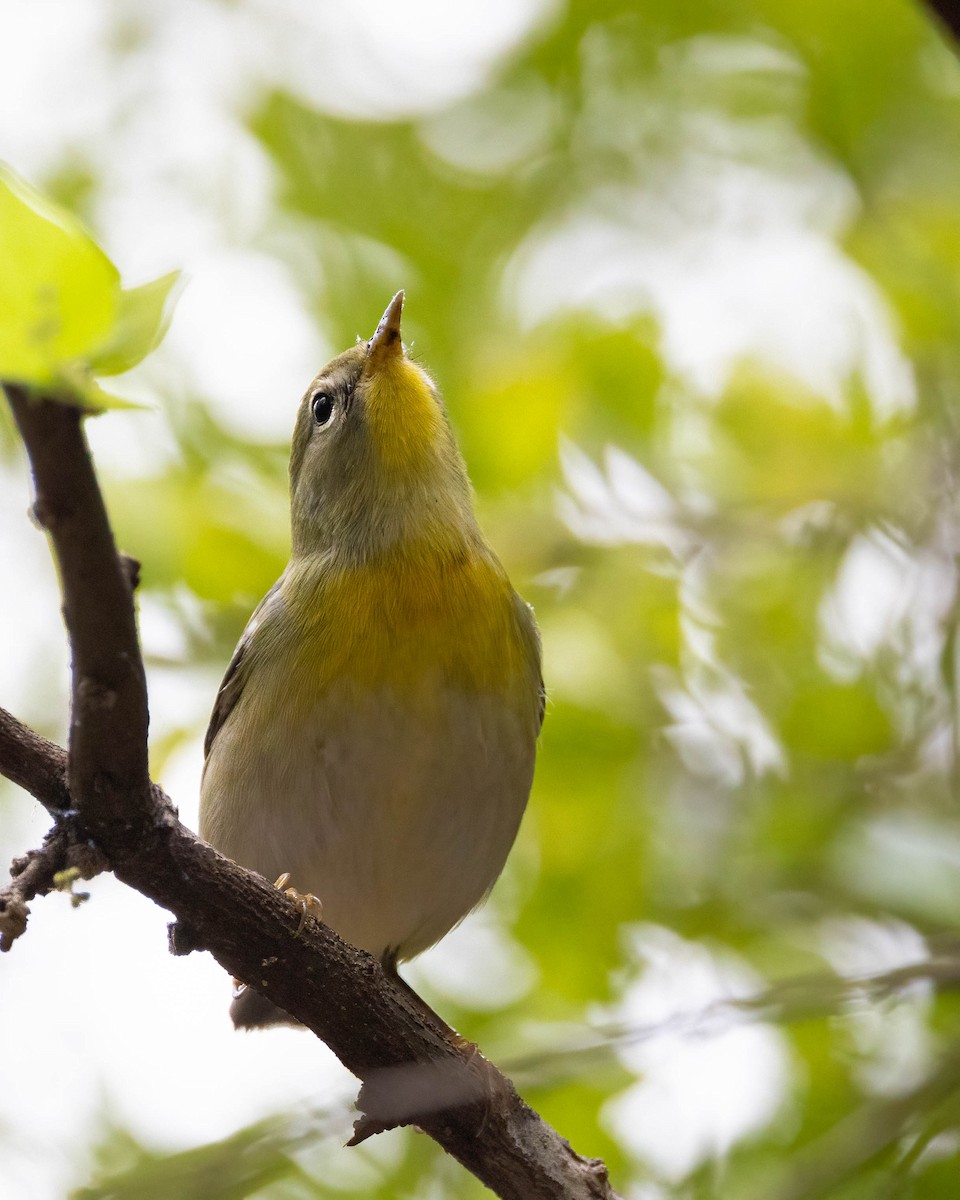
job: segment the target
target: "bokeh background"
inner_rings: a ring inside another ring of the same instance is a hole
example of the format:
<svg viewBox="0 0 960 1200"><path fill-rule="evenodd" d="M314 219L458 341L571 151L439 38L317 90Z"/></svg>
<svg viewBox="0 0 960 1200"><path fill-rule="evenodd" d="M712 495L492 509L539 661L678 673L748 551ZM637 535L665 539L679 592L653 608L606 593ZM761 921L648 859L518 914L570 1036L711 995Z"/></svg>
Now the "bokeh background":
<svg viewBox="0 0 960 1200"><path fill-rule="evenodd" d="M956 1197L960 1150L960 714L957 707L960 408L960 65L928 11L905 0L647 0L493 0L469 7L422 0L39 0L0 11L0 158L83 216L132 285L179 266L187 279L166 343L116 388L151 406L89 423L120 544L144 564L139 610L152 690L152 771L195 826L203 730L220 675L250 610L286 561L286 445L298 396L324 359L370 333L394 290L406 288L405 337L440 383L469 464L484 525L543 627L549 705L530 813L492 902L407 972L438 1009L514 1076L527 1098L583 1153L604 1156L619 1189L636 1200ZM354 1083L316 1040L291 1030L238 1037L227 1022L228 981L208 956L168 957L164 913L107 877L77 909L62 895L36 903L28 933L0 963L0 1194L25 1200L119 1198L480 1197L483 1189L422 1136L402 1130L347 1152ZM0 702L50 736L64 738L68 674L54 574L42 536L30 525L24 455L0 417ZM46 822L33 800L0 783L0 852L7 859L40 841Z"/></svg>

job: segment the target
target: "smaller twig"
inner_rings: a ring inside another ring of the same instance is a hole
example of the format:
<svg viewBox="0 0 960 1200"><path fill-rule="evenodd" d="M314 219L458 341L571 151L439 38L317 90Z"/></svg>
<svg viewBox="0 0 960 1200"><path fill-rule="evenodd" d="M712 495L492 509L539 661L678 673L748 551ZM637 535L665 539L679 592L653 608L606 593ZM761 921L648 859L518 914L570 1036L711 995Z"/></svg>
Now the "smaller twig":
<svg viewBox="0 0 960 1200"><path fill-rule="evenodd" d="M7 952L13 944L26 930L29 913L29 907L22 897L17 886L13 884L4 889L0 896L0 951Z"/></svg>
<svg viewBox="0 0 960 1200"><path fill-rule="evenodd" d="M84 898L83 894L73 892L73 883L79 879L89 879L110 868L103 854L91 844L79 824L76 814L68 811L61 816L46 836L41 847L13 860L11 867L11 883L0 891L0 952L7 952L26 929L29 916L29 901L54 891L68 891L75 906Z"/></svg>
<svg viewBox="0 0 960 1200"><path fill-rule="evenodd" d="M66 781L67 756L64 750L23 724L5 709L0 708L0 760L3 764L3 775L32 795L53 815L70 809L72 805Z"/></svg>
<svg viewBox="0 0 960 1200"><path fill-rule="evenodd" d="M136 591L140 584L141 578L141 565L140 561L127 554L120 552L118 556L121 568L127 580L129 586L132 593Z"/></svg>

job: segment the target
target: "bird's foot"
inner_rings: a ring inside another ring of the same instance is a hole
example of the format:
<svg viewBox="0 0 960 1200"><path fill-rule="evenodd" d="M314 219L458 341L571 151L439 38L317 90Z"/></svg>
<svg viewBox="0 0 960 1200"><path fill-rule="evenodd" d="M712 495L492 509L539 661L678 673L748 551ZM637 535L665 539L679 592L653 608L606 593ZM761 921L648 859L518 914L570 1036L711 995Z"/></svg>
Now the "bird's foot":
<svg viewBox="0 0 960 1200"><path fill-rule="evenodd" d="M297 904L301 916L294 936L298 937L302 934L308 915L312 915L320 922L323 917L323 908L321 900L311 893L304 894L291 887L286 886L292 875L287 871L276 879L274 886ZM272 1005L268 1005L272 1012L257 1013L253 1021L243 1023L250 1026L283 1023L299 1024L291 1018L283 1019L286 1015ZM248 985L236 977L232 977L234 1006L248 990ZM274 1016L280 1012L280 1017Z"/></svg>
<svg viewBox="0 0 960 1200"><path fill-rule="evenodd" d="M454 1042L463 1055L467 1065L476 1081L478 1090L477 1101L480 1107L480 1118L476 1136L480 1136L485 1130L503 1102L506 1081L501 1073L481 1052L478 1045L454 1031Z"/></svg>
<svg viewBox="0 0 960 1200"><path fill-rule="evenodd" d="M286 886L291 876L288 871L279 876L273 885L278 889L283 891L286 896L295 901L300 911L300 919L295 936L299 936L303 931L308 915L312 915L320 922L323 918L323 905L319 898L311 893L304 894L291 887Z"/></svg>

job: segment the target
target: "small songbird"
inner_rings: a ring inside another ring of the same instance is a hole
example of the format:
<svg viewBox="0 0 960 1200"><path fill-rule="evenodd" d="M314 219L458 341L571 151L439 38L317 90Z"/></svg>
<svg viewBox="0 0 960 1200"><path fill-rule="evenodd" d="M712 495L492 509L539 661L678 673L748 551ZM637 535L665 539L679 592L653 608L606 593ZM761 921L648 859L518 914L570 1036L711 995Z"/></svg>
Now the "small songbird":
<svg viewBox="0 0 960 1200"><path fill-rule="evenodd" d="M531 608L519 598L476 522L466 468L433 381L404 351L400 328L403 292L391 301L373 337L332 359L309 386L297 413L290 460L292 548L289 564L251 616L221 684L206 737L200 834L226 855L270 879L287 875L295 890L321 902L324 921L350 943L374 954L389 971L433 945L485 899L504 866L528 799L544 705L539 636ZM230 1010L236 1026L248 1028L293 1021L265 997L241 985Z"/></svg>

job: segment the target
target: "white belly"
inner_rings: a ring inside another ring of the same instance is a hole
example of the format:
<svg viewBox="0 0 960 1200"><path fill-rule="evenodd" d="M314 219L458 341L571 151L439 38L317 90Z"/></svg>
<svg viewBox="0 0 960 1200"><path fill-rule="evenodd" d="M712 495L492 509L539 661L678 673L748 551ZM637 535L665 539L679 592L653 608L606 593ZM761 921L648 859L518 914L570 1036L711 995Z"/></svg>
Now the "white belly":
<svg viewBox="0 0 960 1200"><path fill-rule="evenodd" d="M290 871L292 886L321 898L325 921L348 941L379 956L389 949L408 959L437 941L484 898L500 872L514 839L530 789L534 767L535 729L499 697L448 691L427 717L387 690L360 697L330 691L304 730L256 727L244 717L244 696L216 738L205 771L201 800L201 835L224 853L271 879Z"/></svg>

